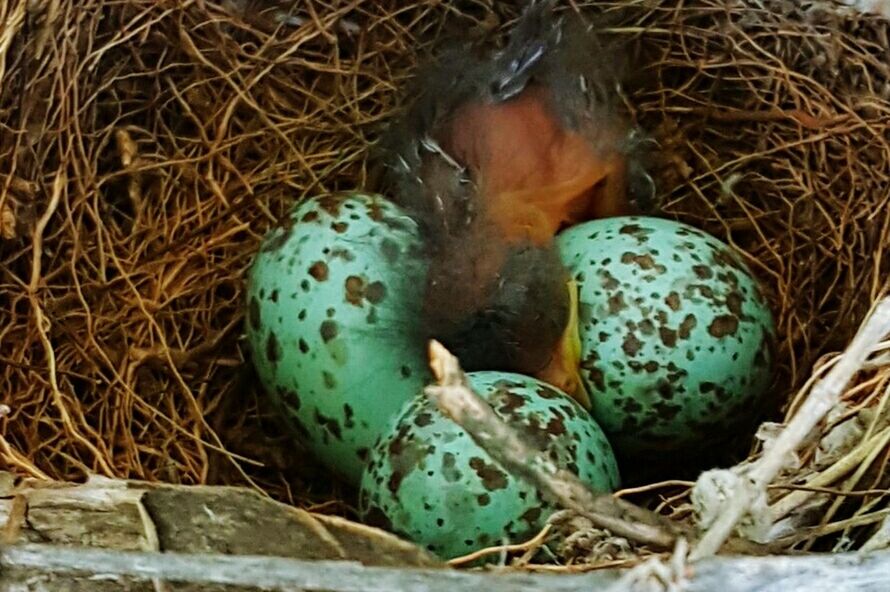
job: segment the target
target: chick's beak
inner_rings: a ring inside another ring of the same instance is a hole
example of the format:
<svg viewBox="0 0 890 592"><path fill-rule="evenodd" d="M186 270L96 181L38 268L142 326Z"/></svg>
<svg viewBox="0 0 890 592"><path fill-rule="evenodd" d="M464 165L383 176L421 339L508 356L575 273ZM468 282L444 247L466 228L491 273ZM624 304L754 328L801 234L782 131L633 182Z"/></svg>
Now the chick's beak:
<svg viewBox="0 0 890 592"><path fill-rule="evenodd" d="M568 280L567 287L569 294L569 316L567 326L554 351L549 364L536 374L537 378L561 389L578 402L586 409L591 410L591 399L580 374L581 346L578 317L578 290L575 280Z"/></svg>

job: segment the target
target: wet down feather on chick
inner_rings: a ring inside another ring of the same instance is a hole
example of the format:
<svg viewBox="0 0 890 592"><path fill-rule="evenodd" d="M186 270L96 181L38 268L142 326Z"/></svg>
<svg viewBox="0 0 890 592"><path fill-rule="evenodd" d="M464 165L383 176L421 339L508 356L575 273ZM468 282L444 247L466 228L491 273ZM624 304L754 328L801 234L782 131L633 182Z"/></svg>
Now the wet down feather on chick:
<svg viewBox="0 0 890 592"><path fill-rule="evenodd" d="M620 86L627 68L625 48L608 42L578 16L557 16L551 0L532 1L511 29L506 45L495 49L470 41L449 44L418 72L405 95L406 100L375 148L383 190L421 225L430 266L423 299L424 337L437 339L457 355L466 370L497 370L524 373L556 385L588 407L590 402L578 372L579 350L575 288L553 244L560 229L590 219L644 212L649 208L655 187L644 166L643 134L622 113Z"/></svg>

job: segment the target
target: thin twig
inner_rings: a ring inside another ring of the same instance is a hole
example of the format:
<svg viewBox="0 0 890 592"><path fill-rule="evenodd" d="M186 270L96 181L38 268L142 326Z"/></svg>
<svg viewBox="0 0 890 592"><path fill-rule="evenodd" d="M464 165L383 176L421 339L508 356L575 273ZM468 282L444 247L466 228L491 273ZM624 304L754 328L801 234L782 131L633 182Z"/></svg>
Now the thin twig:
<svg viewBox="0 0 890 592"><path fill-rule="evenodd" d="M698 542L690 555L690 560L696 560L715 554L730 535L738 522L751 506L757 496L762 494L778 473L785 467L789 454L793 453L820 421L836 403L855 373L859 371L876 344L890 333L890 297L879 302L832 370L814 386L812 391L795 416L757 462L737 481L738 486L726 501L719 516Z"/></svg>
<svg viewBox="0 0 890 592"><path fill-rule="evenodd" d="M588 518L596 525L609 530L616 535L660 548L672 548L680 529L658 515L607 494L597 494L571 473L559 467L543 454L529 446L507 423L500 419L487 403L470 389L456 357L438 342L432 341L429 346L431 365L438 384L426 387L425 392L444 414L461 426L479 446L508 471L536 487L549 499Z"/></svg>

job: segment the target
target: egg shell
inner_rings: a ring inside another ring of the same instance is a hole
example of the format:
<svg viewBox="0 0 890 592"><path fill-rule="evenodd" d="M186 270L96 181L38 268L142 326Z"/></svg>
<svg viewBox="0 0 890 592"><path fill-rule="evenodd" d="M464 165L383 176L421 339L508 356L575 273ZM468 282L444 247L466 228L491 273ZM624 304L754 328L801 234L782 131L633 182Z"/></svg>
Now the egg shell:
<svg viewBox="0 0 890 592"><path fill-rule="evenodd" d="M466 554L505 541L520 542L538 533L555 507L541 498L537 489L515 478L502 468L455 423L441 414L428 398L421 394L408 403L374 447L362 483L360 498L362 515L367 522L401 534L446 559ZM564 393L543 382L518 374L481 371L468 374L469 385L493 407L494 411L561 467L577 475L594 489L605 492L614 490L619 484L618 468L610 445L602 431L590 415Z"/></svg>
<svg viewBox="0 0 890 592"><path fill-rule="evenodd" d="M417 227L400 209L381 196L360 194L334 195L306 200L295 207L285 225L272 230L265 238L248 274L247 337L261 382L297 436L312 450L321 462L353 484L358 484L368 451L391 418L430 378L419 328L421 297L418 287L423 286L426 274Z"/></svg>
<svg viewBox="0 0 890 592"><path fill-rule="evenodd" d="M594 414L620 456L648 456L688 451L729 436L750 421L771 382L775 329L771 312L748 267L734 251L717 239L689 225L665 219L645 217L616 217L585 223L566 230L557 239L562 258L579 285L579 331L582 343L581 373L591 395Z"/></svg>

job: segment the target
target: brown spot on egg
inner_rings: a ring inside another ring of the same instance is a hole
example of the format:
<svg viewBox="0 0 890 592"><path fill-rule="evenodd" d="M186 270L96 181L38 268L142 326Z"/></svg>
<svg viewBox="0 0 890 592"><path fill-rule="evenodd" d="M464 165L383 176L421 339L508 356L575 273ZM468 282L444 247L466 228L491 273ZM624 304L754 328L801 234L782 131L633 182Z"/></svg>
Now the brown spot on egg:
<svg viewBox="0 0 890 592"><path fill-rule="evenodd" d="M665 272L666 270L665 266L656 263L653 257L648 253L641 255L630 252L624 252L621 257L621 262L625 264L635 264L645 271L654 270L655 272L660 274Z"/></svg>
<svg viewBox="0 0 890 592"><path fill-rule="evenodd" d="M719 266L724 267L738 268L739 265L733 253L724 248L712 252L711 257L713 263Z"/></svg>
<svg viewBox="0 0 890 592"><path fill-rule="evenodd" d="M249 304L248 317L250 325L254 330L258 330L260 328L261 320L261 315L259 301L256 297L251 297Z"/></svg>
<svg viewBox="0 0 890 592"><path fill-rule="evenodd" d="M499 413L511 415L517 410L525 406L526 402L525 398L506 389L500 390L500 388L493 399L500 403L498 409Z"/></svg>
<svg viewBox="0 0 890 592"><path fill-rule="evenodd" d="M458 482L462 476L461 472L456 467L456 458L454 454L450 452L445 452L442 457L441 474L445 481L449 483Z"/></svg>
<svg viewBox="0 0 890 592"><path fill-rule="evenodd" d="M642 346L642 344L636 337L633 333L628 333L625 337L622 345L622 349L626 355L632 357L636 356L639 352Z"/></svg>
<svg viewBox="0 0 890 592"><path fill-rule="evenodd" d="M384 215L382 206L378 200L373 200L367 205L366 210L369 218L375 222L379 222L383 219Z"/></svg>
<svg viewBox="0 0 890 592"><path fill-rule="evenodd" d="M624 225L619 229L619 234L622 234L634 236L636 238L645 237L647 231L643 227L638 224L633 223Z"/></svg>
<svg viewBox="0 0 890 592"><path fill-rule="evenodd" d="M313 222L318 220L319 216L318 212L314 211L310 211L303 215L300 221L306 223Z"/></svg>
<svg viewBox="0 0 890 592"><path fill-rule="evenodd" d="M672 348L676 346L677 340L677 331L663 326L659 328L659 335L662 342L666 347Z"/></svg>
<svg viewBox="0 0 890 592"><path fill-rule="evenodd" d="M659 363L655 361L650 360L643 365L643 369L648 373L652 373L656 372L659 368Z"/></svg>
<svg viewBox="0 0 890 592"><path fill-rule="evenodd" d="M268 361L274 364L281 360L281 350L275 333L271 332L268 336L266 342L266 357Z"/></svg>
<svg viewBox="0 0 890 592"><path fill-rule="evenodd" d="M550 434L556 436L564 435L567 432L564 420L562 417L552 417L548 422L545 428L545 431Z"/></svg>
<svg viewBox="0 0 890 592"><path fill-rule="evenodd" d="M397 436L402 442L398 454L392 454L388 457L391 467L393 475L397 474L401 476L396 484L400 485L402 478L418 468L423 461L436 451L434 446L425 446L411 439L404 436Z"/></svg>
<svg viewBox="0 0 890 592"><path fill-rule="evenodd" d="M300 338L298 342L298 346L301 353L305 354L308 353L309 349L308 343L302 338Z"/></svg>
<svg viewBox="0 0 890 592"><path fill-rule="evenodd" d="M405 439L410 430L409 426L403 424L399 426L396 436L388 443L387 450L390 456L400 455L403 450Z"/></svg>
<svg viewBox="0 0 890 592"><path fill-rule="evenodd" d="M619 292L614 294L608 298L608 310L610 315L615 315L619 313L623 310L627 308L627 306L624 300L623 292Z"/></svg>
<svg viewBox="0 0 890 592"><path fill-rule="evenodd" d="M338 336L338 325L336 321L330 320L326 320L321 323L319 329L320 335L326 344Z"/></svg>
<svg viewBox="0 0 890 592"><path fill-rule="evenodd" d="M317 261L311 265L308 270L309 275L313 277L316 281L321 282L326 281L329 276L329 270L328 266L325 262L321 261Z"/></svg>
<svg viewBox="0 0 890 592"><path fill-rule="evenodd" d="M602 392L606 391L605 379L603 371L598 368L594 367L588 369L588 375L589 379L593 384L596 389Z"/></svg>
<svg viewBox="0 0 890 592"><path fill-rule="evenodd" d="M704 285L699 285L695 287L697 287L701 295L709 299L713 300L715 296L713 289L711 287Z"/></svg>
<svg viewBox="0 0 890 592"><path fill-rule="evenodd" d="M489 491L504 489L507 487L508 481L507 475L497 467L495 465L486 463L481 457L472 457L469 461L469 465L476 473L481 480L484 487Z"/></svg>
<svg viewBox="0 0 890 592"><path fill-rule="evenodd" d="M339 258L345 261L350 262L355 260L355 255L350 251L344 248L340 247L336 247L331 250L331 257Z"/></svg>
<svg viewBox="0 0 890 592"><path fill-rule="evenodd" d="M726 305L732 315L738 317L742 317L742 306L745 298L737 291L731 291L726 298Z"/></svg>
<svg viewBox="0 0 890 592"><path fill-rule="evenodd" d="M529 524L529 526L535 526L538 522L541 516L542 512L541 507L533 507L525 511L519 518Z"/></svg>
<svg viewBox="0 0 890 592"><path fill-rule="evenodd" d="M738 287L738 277L735 272L730 271L728 272L718 274L718 279L726 284L730 286L734 289Z"/></svg>
<svg viewBox="0 0 890 592"><path fill-rule="evenodd" d="M331 227L336 233L341 234L347 231L349 226L347 222L336 222L331 224Z"/></svg>
<svg viewBox="0 0 890 592"><path fill-rule="evenodd" d="M700 279L705 280L709 279L713 277L713 272L709 266L700 264L696 264L698 265L693 265L692 269L696 276Z"/></svg>
<svg viewBox="0 0 890 592"><path fill-rule="evenodd" d="M560 407L560 408L565 415L571 419L578 417L576 413L575 408L569 405L564 405Z"/></svg>
<svg viewBox="0 0 890 592"><path fill-rule="evenodd" d="M340 425L336 419L327 417L322 414L316 409L314 413L315 422L319 425L331 435L338 440L342 441L342 433Z"/></svg>
<svg viewBox="0 0 890 592"><path fill-rule="evenodd" d="M477 496L477 502L480 507L483 507L489 505L491 500L490 495L486 493L483 493Z"/></svg>
<svg viewBox="0 0 890 592"><path fill-rule="evenodd" d="M716 338L722 338L730 335L734 335L738 329L738 318L734 315L721 315L714 318L708 328L708 331L710 335Z"/></svg>
<svg viewBox="0 0 890 592"><path fill-rule="evenodd" d="M416 415L414 419L414 424L419 427L423 427L431 424L433 420L432 414L424 411Z"/></svg>
<svg viewBox="0 0 890 592"><path fill-rule="evenodd" d="M657 412L659 417L662 419L670 421L676 418L682 409L682 407L674 404L668 403L664 401L659 401L652 404L653 409Z"/></svg>
<svg viewBox="0 0 890 592"><path fill-rule="evenodd" d="M634 414L638 413L642 410L642 406L637 400L632 398L628 398L623 401L621 405L626 412L630 414Z"/></svg>
<svg viewBox="0 0 890 592"><path fill-rule="evenodd" d="M681 323L678 330L678 336L684 340L689 338L693 329L697 326L697 322L696 317L692 314L687 314L683 321Z"/></svg>
<svg viewBox="0 0 890 592"><path fill-rule="evenodd" d="M608 291L616 290L620 285L620 283L609 271L602 269L597 272L601 279L601 284L604 289Z"/></svg>
<svg viewBox="0 0 890 592"><path fill-rule="evenodd" d="M346 301L355 306L362 306L362 302L364 291L365 282L360 276L351 275L346 278L344 285L345 289L345 297Z"/></svg>
<svg viewBox="0 0 890 592"><path fill-rule="evenodd" d="M678 293L673 291L666 296L664 300L667 305L671 310L675 312L681 309L681 301L680 297Z"/></svg>
<svg viewBox="0 0 890 592"><path fill-rule="evenodd" d="M365 290L365 298L373 304L378 304L386 297L386 286L380 281L370 282Z"/></svg>
<svg viewBox="0 0 890 592"><path fill-rule="evenodd" d="M300 408L302 403L299 394L294 390L278 386L277 390L280 400L290 407L294 411L298 411Z"/></svg>
<svg viewBox="0 0 890 592"><path fill-rule="evenodd" d="M671 385L668 381L661 381L656 388L656 390L661 397L668 400L672 399L674 395L674 391Z"/></svg>
<svg viewBox="0 0 890 592"><path fill-rule="evenodd" d="M331 373L327 371L322 371L323 380L324 384L327 389L332 390L336 388L336 382L335 377Z"/></svg>
<svg viewBox="0 0 890 592"><path fill-rule="evenodd" d="M342 204L342 199L336 195L327 195L317 199L317 202L320 208L329 214L334 217L338 217L340 213L340 208Z"/></svg>
<svg viewBox="0 0 890 592"><path fill-rule="evenodd" d="M536 389L536 393L543 399L551 400L554 399L558 399L562 397L562 395L554 389L550 387L546 386L542 386Z"/></svg>

